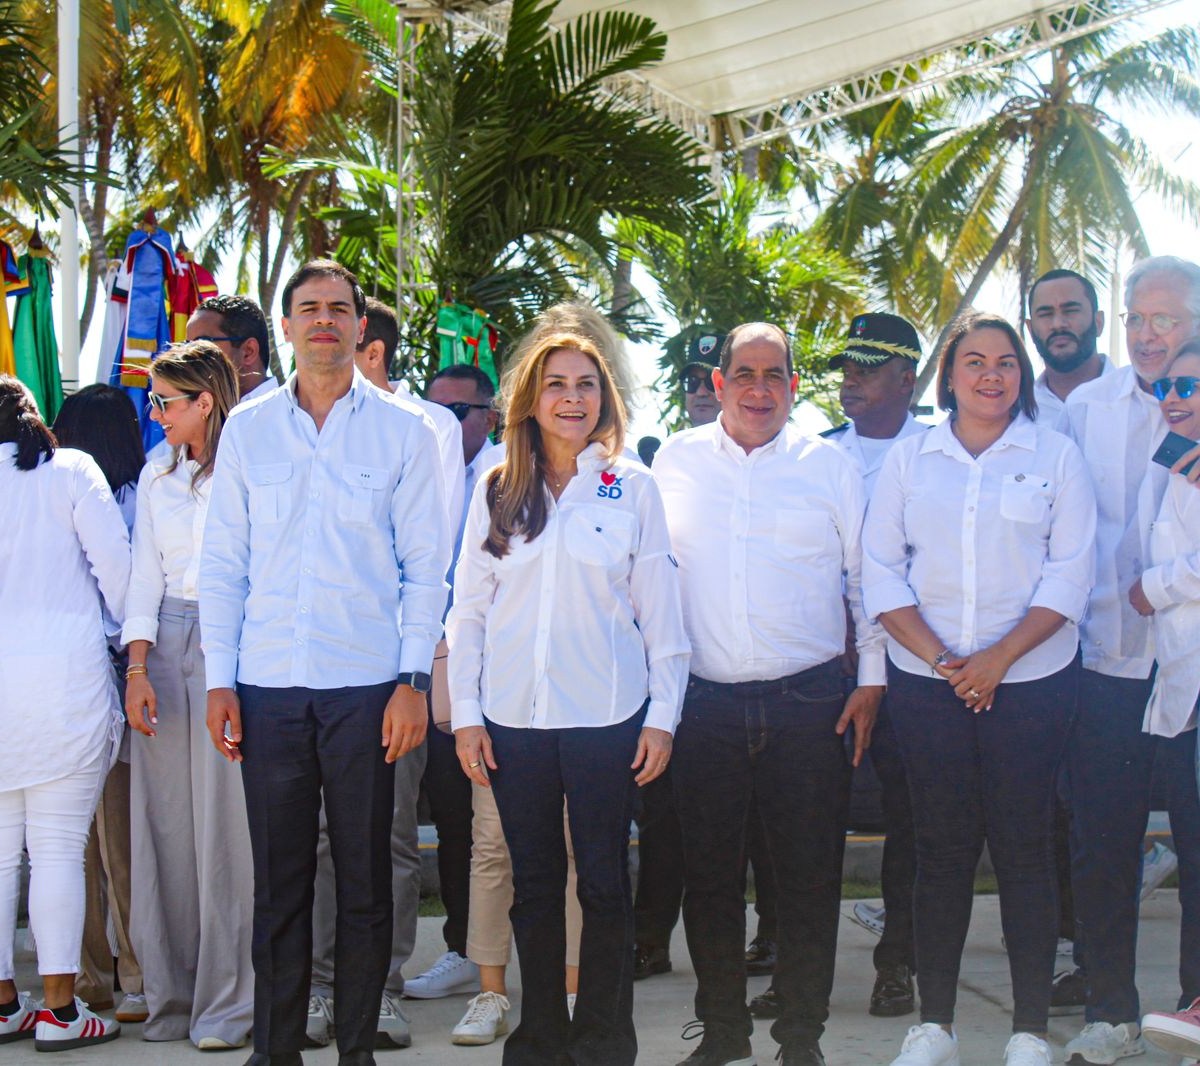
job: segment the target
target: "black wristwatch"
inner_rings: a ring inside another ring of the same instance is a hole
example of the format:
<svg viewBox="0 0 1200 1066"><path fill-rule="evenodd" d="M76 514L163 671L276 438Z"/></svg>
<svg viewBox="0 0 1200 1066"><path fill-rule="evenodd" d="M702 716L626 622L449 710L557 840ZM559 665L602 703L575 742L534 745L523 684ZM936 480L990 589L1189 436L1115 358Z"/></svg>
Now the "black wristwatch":
<svg viewBox="0 0 1200 1066"><path fill-rule="evenodd" d="M410 685L416 692L423 693L427 693L431 690L432 679L430 674L422 672L403 672L398 675L397 682L399 684Z"/></svg>

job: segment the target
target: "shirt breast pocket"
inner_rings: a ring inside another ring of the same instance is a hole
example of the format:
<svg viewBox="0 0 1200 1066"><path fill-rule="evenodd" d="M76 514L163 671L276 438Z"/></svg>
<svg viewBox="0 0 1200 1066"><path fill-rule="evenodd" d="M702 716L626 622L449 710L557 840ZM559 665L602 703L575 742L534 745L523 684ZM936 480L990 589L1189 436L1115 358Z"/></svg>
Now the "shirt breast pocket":
<svg viewBox="0 0 1200 1066"><path fill-rule="evenodd" d="M634 517L626 512L597 507L583 507L572 510L566 522L565 539L567 550L575 559L588 565L610 567L618 565L629 559L633 549L635 526Z"/></svg>
<svg viewBox="0 0 1200 1066"><path fill-rule="evenodd" d="M338 495L338 516L340 520L354 524L365 524L377 513L387 479L388 473L385 469L346 464L341 469L341 483Z"/></svg>
<svg viewBox="0 0 1200 1066"><path fill-rule="evenodd" d="M815 510L783 509L776 513L776 541L783 556L787 558L815 557L824 554L828 547L831 528L830 516L824 511Z"/></svg>
<svg viewBox="0 0 1200 1066"><path fill-rule="evenodd" d="M1026 523L1043 523L1048 517L1051 493L1049 481L1039 475L1017 474L1004 476L1001 487L1000 500L1001 517L1012 521Z"/></svg>
<svg viewBox="0 0 1200 1066"><path fill-rule="evenodd" d="M269 524L281 521L286 510L286 495L292 474L292 464L281 463L253 465L247 468L250 519L253 524Z"/></svg>

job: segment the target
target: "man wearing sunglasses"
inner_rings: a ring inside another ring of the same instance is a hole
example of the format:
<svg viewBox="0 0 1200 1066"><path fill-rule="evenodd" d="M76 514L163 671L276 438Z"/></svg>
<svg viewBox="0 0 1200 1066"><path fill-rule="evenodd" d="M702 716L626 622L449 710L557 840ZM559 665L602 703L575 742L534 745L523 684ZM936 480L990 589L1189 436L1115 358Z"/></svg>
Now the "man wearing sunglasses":
<svg viewBox="0 0 1200 1066"><path fill-rule="evenodd" d="M1200 334L1200 265L1164 255L1136 263L1126 281L1124 322L1131 365L1077 387L1069 396L1059 427L1079 444L1092 476L1098 507L1096 582L1080 632L1083 660L1078 717L1066 761L1070 784L1072 873L1077 927L1087 952L1088 990L1084 1029L1066 1048L1068 1064L1109 1064L1143 1052L1135 968L1139 893L1152 770L1165 788L1179 864L1181 908L1181 1008L1200 995L1200 806L1195 779L1196 731L1167 738L1142 732L1155 664L1154 638L1140 578L1150 559L1149 534L1171 475L1150 459L1168 431L1154 394L1154 383L1164 377L1179 348Z"/></svg>
<svg viewBox="0 0 1200 1066"><path fill-rule="evenodd" d="M260 307L251 299L238 295L222 295L204 300L189 319L185 329L187 341L206 340L217 345L229 359L238 375L239 395L242 402L255 399L274 391L278 384L269 371L269 339L266 319Z"/></svg>
<svg viewBox="0 0 1200 1066"><path fill-rule="evenodd" d="M719 354L726 333L709 328L693 339L688 346L688 361L681 372L680 381L684 394L684 405L689 423L692 427L706 425L716 420L720 410L712 382L712 369L718 365Z"/></svg>

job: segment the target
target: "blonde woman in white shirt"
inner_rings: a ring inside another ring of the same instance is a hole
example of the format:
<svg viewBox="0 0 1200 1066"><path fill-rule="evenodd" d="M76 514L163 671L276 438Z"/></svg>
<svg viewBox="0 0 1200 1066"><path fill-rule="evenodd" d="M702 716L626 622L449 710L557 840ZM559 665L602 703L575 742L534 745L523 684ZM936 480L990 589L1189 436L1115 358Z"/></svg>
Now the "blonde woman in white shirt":
<svg viewBox="0 0 1200 1066"><path fill-rule="evenodd" d="M448 626L450 696L457 749L464 771L476 784L493 787L512 860L515 890L512 918L522 978L522 1021L505 1044L504 1064L633 1064L638 1048L632 1020L633 912L626 858L635 787L655 779L668 764L690 657L660 495L647 469L622 457L626 413L605 359L590 338L577 333L549 333L526 351L507 383L506 461L477 486L468 515ZM566 799L583 916L579 995L571 1018L564 995L566 851L562 812Z"/></svg>
<svg viewBox="0 0 1200 1066"><path fill-rule="evenodd" d="M64 1050L109 1040L120 1034L119 1023L95 1016L74 993L84 921L84 853L92 817L121 735L119 707L110 664L102 606L118 622L123 618L129 572L128 535L118 507L97 463L83 452L58 448L27 387L13 377L0 376L0 499L4 500L5 532L0 541L0 815L0 1044L32 1037L38 1050ZM30 857L29 913L45 992L41 1011L16 989L13 953L22 848Z"/></svg>
<svg viewBox="0 0 1200 1066"><path fill-rule="evenodd" d="M1057 934L1056 881L1052 858L1052 801L1055 779L1075 711L1079 671L1077 626L1094 579L1095 501L1081 455L1070 439L1034 424L1033 369L1016 331L999 316L970 312L953 325L942 350L937 381L939 404L951 417L927 433L898 443L888 455L868 507L863 537L863 591L868 616L877 617L889 634L888 702L912 791L918 862L914 909L922 1024L911 1029L893 1066L958 1066L958 1044L953 1029L956 987L972 902L974 870L985 840L995 865L1013 986L1013 1036L1005 1050L1006 1066L1043 1066L1052 1060L1045 1038Z"/></svg>
<svg viewBox="0 0 1200 1066"><path fill-rule="evenodd" d="M133 540L133 568L123 637L129 648L125 710L135 735L131 749L132 939L141 964L149 1015L142 1032L147 1040L190 1040L203 1051L243 1046L253 1022L253 971L250 958L253 876L245 809L238 768L215 754L207 731L205 677L197 607L200 551L216 450L224 422L237 400L237 376L227 357L210 341L185 342L158 357L151 367L151 418L161 425L170 449L164 458L150 458L139 480Z"/></svg>

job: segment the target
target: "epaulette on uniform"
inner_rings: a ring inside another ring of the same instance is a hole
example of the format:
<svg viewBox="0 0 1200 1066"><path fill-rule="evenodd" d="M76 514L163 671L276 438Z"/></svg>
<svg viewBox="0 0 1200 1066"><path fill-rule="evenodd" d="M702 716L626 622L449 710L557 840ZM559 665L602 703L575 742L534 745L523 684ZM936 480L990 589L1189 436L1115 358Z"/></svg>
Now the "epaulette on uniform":
<svg viewBox="0 0 1200 1066"><path fill-rule="evenodd" d="M819 435L824 438L832 438L837 436L849 429L853 423L847 422L820 432Z"/></svg>

